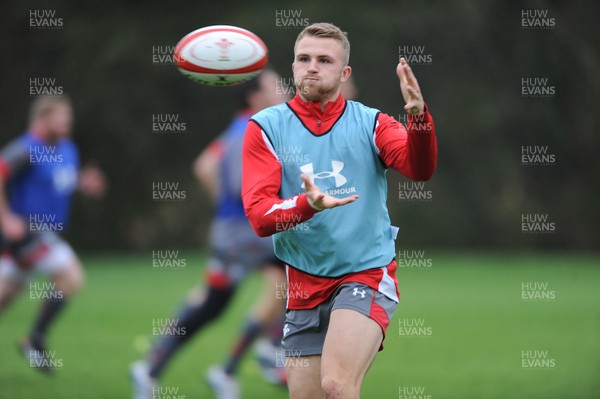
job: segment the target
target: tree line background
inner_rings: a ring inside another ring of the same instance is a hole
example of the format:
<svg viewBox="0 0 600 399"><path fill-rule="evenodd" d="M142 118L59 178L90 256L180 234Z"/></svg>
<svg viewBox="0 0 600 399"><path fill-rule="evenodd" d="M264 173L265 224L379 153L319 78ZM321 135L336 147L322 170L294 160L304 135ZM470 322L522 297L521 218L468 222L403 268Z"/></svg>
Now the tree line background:
<svg viewBox="0 0 600 399"><path fill-rule="evenodd" d="M153 63L153 48L174 46L186 33L207 25L227 24L245 27L260 36L269 48L271 64L284 78L290 78L294 41L302 26L280 27L277 11L293 12L309 22L330 21L347 31L352 46L351 61L359 101L398 117L404 107L395 71L400 46L422 46L432 62L413 67L436 123L439 148L438 169L424 188L432 193L430 202L408 202L398 200L398 176L390 171L389 206L393 223L400 226L399 247L450 247L476 249L547 249L598 250L599 141L600 67L598 17L600 2L535 1L511 2L500 1L330 2L223 1L216 3L181 1L79 1L54 0L5 3L0 19L2 64L2 95L0 144L4 144L26 129L30 77L54 78L75 103L75 137L84 161L100 165L109 179L109 190L103 201L76 197L68 238L76 248L87 250L138 250L163 247L190 248L203 246L213 210L208 196L195 181L190 167L195 157L226 127L237 107L235 89L200 86L185 78L174 66ZM521 78L548 78L557 93L551 98L522 98ZM522 234L521 215L525 213L546 214L557 230L550 234ZM152 115L176 114L187 125L185 134L158 134L152 132ZM556 21L555 29L522 29L521 11L530 9L546 10ZM554 166L521 165L522 146L546 146L556 159ZM177 182L187 198L180 202L154 202L152 195L153 182ZM31 29L29 20L31 9L53 10L64 21L60 29Z"/></svg>

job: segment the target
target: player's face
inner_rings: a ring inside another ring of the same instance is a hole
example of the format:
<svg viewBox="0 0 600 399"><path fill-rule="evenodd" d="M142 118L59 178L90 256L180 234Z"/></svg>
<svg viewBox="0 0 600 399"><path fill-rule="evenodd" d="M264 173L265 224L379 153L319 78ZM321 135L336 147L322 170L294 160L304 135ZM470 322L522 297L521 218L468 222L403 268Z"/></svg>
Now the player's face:
<svg viewBox="0 0 600 399"><path fill-rule="evenodd" d="M46 116L44 120L50 139L57 140L67 137L71 134L72 122L72 111L70 106L62 103L58 103L53 108L51 112Z"/></svg>
<svg viewBox="0 0 600 399"><path fill-rule="evenodd" d="M345 64L345 54L341 43L333 38L321 38L310 36L306 36L298 42L295 51L295 59L292 65L294 76L294 81L298 92L304 100L316 102L335 100L340 90L340 85L350 76L351 68Z"/></svg>

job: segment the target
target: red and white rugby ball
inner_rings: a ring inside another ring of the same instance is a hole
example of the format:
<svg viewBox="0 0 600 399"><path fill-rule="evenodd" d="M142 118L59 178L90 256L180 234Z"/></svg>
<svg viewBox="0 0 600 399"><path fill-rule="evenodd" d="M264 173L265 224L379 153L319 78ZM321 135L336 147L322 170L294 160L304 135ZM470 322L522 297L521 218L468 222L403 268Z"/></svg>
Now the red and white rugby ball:
<svg viewBox="0 0 600 399"><path fill-rule="evenodd" d="M199 83L214 86L229 86L242 83L257 75L266 65L268 61L268 49L262 40L256 35L248 30L233 26L223 25L215 25L193 31L180 40L174 51L175 64L184 75Z"/></svg>

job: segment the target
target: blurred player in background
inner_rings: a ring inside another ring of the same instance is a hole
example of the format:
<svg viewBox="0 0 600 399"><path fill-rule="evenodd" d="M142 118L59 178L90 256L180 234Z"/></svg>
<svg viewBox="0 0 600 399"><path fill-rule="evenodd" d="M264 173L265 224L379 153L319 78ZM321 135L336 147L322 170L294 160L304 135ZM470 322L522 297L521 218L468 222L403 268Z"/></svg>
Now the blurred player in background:
<svg viewBox="0 0 600 399"><path fill-rule="evenodd" d="M22 339L19 346L32 367L45 372L51 371L46 354L46 339L49 328L72 297L82 287L84 278L81 263L72 249L59 235L65 231L68 220L71 197L77 189L87 195L97 197L103 195L106 187L105 178L98 168L90 167L79 170L79 156L77 148L71 138L72 118L72 108L68 97L38 97L31 105L29 126L26 132L0 150L0 227L3 251L0 260L0 315L29 281L34 271L47 275L52 281L46 285L30 287L31 297L42 300L41 309L28 335Z"/></svg>
<svg viewBox="0 0 600 399"><path fill-rule="evenodd" d="M285 263L289 289L283 343L290 398L359 398L362 382L378 351L382 349L386 330L399 300L394 246L395 230L391 225L386 204L387 196L386 172L389 167L413 180L428 180L436 168L437 144L433 120L426 107L417 80L403 57L397 66L396 71L409 116L406 128L392 117L343 97L341 89L353 71L349 65L350 45L346 36L337 26L326 23L308 25L296 39L292 68L298 93L289 103L268 108L253 116L248 124L244 140L242 196L246 213L252 226L259 236L274 235L275 254ZM296 148L305 156L300 162L286 162L285 148ZM283 232L279 220L290 220Z"/></svg>
<svg viewBox="0 0 600 399"><path fill-rule="evenodd" d="M210 242L211 254L207 265L206 286L203 290L193 290L178 316L178 327L185 328L185 335L171 335L163 337L153 347L145 360L134 363L131 368L131 374L135 399L149 399L153 397L153 390L171 358L189 339L222 314L230 302L242 280L252 271L260 268L264 277L265 287L246 323L238 340L229 356L222 365L212 366L207 373L208 382L219 399L232 399L240 397L239 385L235 377L238 366L247 349L261 333L271 332L270 340L262 340L260 357L263 376L271 382L283 382L284 374L282 367L276 369L275 354L280 345L284 308L284 291L277 295L276 288L282 291L285 283L284 267L275 258L271 238L258 238L252 230L245 215L241 199L241 159L244 131L251 115L267 107L284 102L288 99L282 87L278 87L278 74L271 70L265 70L257 77L239 87L241 103L240 111L225 131L204 150L194 163L194 173L216 203L216 212L210 229Z"/></svg>

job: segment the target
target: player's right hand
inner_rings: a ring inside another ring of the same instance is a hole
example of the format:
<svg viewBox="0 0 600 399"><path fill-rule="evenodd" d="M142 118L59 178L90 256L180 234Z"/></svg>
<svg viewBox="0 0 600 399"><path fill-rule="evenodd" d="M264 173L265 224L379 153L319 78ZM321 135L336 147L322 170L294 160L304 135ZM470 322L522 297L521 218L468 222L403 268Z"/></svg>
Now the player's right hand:
<svg viewBox="0 0 600 399"><path fill-rule="evenodd" d="M304 182L309 203L311 206L319 211L345 205L356 201L359 197L358 195L354 195L343 198L337 198L323 193L316 184L314 184L308 176L302 173L301 178Z"/></svg>
<svg viewBox="0 0 600 399"><path fill-rule="evenodd" d="M26 234L27 229L25 221L20 217L12 213L8 213L2 217L1 226L2 234L5 239L9 241L18 241L24 238Z"/></svg>
<svg viewBox="0 0 600 399"><path fill-rule="evenodd" d="M418 82L412 70L404 57L402 57L396 69L397 74L400 81L400 88L406 104L404 108L408 112L414 115L424 113L424 102Z"/></svg>
<svg viewBox="0 0 600 399"><path fill-rule="evenodd" d="M78 188L83 194L93 198L101 198L107 192L107 180L101 169L95 166L90 165L80 169L79 173Z"/></svg>

